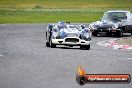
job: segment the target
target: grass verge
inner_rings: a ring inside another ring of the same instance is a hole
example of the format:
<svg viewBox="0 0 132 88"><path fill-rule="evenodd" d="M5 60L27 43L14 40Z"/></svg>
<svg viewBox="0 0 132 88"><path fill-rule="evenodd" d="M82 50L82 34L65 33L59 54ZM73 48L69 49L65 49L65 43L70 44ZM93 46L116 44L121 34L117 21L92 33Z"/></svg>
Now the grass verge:
<svg viewBox="0 0 132 88"><path fill-rule="evenodd" d="M132 10L132 4L131 6L132 0L94 0L0 0L0 24L11 23L43 23L56 22L60 20L75 22L92 22L98 20L99 20L100 17L102 17L104 11L107 10L114 10L112 9L121 10Z"/></svg>
<svg viewBox="0 0 132 88"><path fill-rule="evenodd" d="M60 20L68 21L73 22L92 22L98 20L99 20L100 16L101 18L102 16L104 12L105 11L98 10L100 11L96 10L65 10L59 9L61 10L57 9L59 10L0 10L0 24L9 23L15 23L13 24L18 23L43 23L56 22Z"/></svg>

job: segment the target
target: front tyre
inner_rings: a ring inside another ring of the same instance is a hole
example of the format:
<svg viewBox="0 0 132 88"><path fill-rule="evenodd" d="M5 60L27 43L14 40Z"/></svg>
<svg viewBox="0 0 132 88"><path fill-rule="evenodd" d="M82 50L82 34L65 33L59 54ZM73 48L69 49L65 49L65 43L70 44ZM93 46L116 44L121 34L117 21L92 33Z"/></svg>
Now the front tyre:
<svg viewBox="0 0 132 88"><path fill-rule="evenodd" d="M80 49L86 50L90 50L90 44L88 45L82 45L81 44Z"/></svg>
<svg viewBox="0 0 132 88"><path fill-rule="evenodd" d="M49 47L50 47L50 43L48 42L46 42L46 46Z"/></svg>
<svg viewBox="0 0 132 88"><path fill-rule="evenodd" d="M52 43L52 40L50 43L50 47L52 48L56 48L56 45Z"/></svg>
<svg viewBox="0 0 132 88"><path fill-rule="evenodd" d="M119 30L121 31L117 31L117 37L122 37L123 35L123 30Z"/></svg>
<svg viewBox="0 0 132 88"><path fill-rule="evenodd" d="M93 36L97 36L97 33L96 32L92 32L92 33Z"/></svg>

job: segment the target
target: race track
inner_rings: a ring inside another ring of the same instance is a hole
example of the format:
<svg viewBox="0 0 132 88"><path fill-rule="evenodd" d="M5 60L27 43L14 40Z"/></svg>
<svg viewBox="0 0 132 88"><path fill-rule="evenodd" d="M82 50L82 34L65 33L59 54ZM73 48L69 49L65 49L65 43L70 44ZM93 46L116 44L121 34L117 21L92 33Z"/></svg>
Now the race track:
<svg viewBox="0 0 132 88"><path fill-rule="evenodd" d="M21 24L17 25L13 24L12 25L8 24L7 25L1 24L0 27L0 88L132 88L132 83L128 84L87 84L83 86L78 85L76 82L76 75L77 67L81 65L83 67L86 69L87 73L92 74L90 73L99 74L123 74L128 74L132 75L132 51L120 50L115 50L111 48L107 48L103 47L97 45L97 42L114 38L115 37L105 37L107 36L99 37L92 37L91 48L90 50L80 50L79 47L74 47L70 48L63 46L59 46L56 48L49 48L45 46L45 33L47 24Z"/></svg>

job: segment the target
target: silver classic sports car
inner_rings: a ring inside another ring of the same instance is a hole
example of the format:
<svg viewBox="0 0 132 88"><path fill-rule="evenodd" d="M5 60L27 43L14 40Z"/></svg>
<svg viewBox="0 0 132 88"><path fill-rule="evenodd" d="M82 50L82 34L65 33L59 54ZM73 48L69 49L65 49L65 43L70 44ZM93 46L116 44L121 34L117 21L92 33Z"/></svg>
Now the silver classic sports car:
<svg viewBox="0 0 132 88"><path fill-rule="evenodd" d="M107 35L111 35L113 34L119 37L122 37L123 35L123 33L131 33L132 36L132 15L130 11L119 11L115 10L117 11L108 11L104 13L104 15L100 21L98 21L94 22L89 25L89 29L92 31L92 35L94 36L98 36L96 35L103 32L106 32Z"/></svg>
<svg viewBox="0 0 132 88"><path fill-rule="evenodd" d="M81 49L89 50L90 48L91 37L91 33L89 29L84 27L86 26L84 25L71 25L70 22L66 23L68 22L64 23L63 21L61 21L56 24L49 24L47 28L46 35L46 46L48 47L55 48L57 44L58 45L64 45L72 47L73 46L80 46Z"/></svg>

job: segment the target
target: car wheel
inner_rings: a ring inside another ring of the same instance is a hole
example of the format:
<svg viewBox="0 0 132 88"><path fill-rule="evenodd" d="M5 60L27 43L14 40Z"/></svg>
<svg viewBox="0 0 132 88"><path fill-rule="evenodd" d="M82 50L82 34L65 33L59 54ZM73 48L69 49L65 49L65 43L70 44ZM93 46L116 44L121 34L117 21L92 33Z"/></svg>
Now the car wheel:
<svg viewBox="0 0 132 88"><path fill-rule="evenodd" d="M80 49L83 49L83 45L80 45Z"/></svg>
<svg viewBox="0 0 132 88"><path fill-rule="evenodd" d="M80 49L86 50L89 50L90 48L90 44L88 45L82 45L81 44Z"/></svg>
<svg viewBox="0 0 132 88"><path fill-rule="evenodd" d="M97 36L97 33L96 32L92 32L92 33L93 36Z"/></svg>
<svg viewBox="0 0 132 88"><path fill-rule="evenodd" d="M90 44L85 46L85 50L89 50L90 48Z"/></svg>
<svg viewBox="0 0 132 88"><path fill-rule="evenodd" d="M50 47L50 43L48 42L46 42L46 46L49 47Z"/></svg>
<svg viewBox="0 0 132 88"><path fill-rule="evenodd" d="M122 37L123 35L123 31L121 30L122 31L117 31L117 37Z"/></svg>
<svg viewBox="0 0 132 88"><path fill-rule="evenodd" d="M56 45L52 43L52 40L50 43L50 47L52 48L56 48Z"/></svg>

